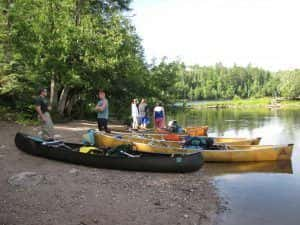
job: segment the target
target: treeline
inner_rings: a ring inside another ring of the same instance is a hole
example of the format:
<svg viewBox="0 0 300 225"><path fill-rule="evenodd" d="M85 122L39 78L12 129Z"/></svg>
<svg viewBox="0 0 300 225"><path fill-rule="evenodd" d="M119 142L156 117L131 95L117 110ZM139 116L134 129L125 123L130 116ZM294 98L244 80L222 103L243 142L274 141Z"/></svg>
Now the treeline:
<svg viewBox="0 0 300 225"><path fill-rule="evenodd" d="M296 98L300 96L300 70L286 71L280 71L276 73L272 73L269 71L254 67L250 65L246 67L235 66L228 68L219 63L214 66L206 67L194 66L187 68L189 69L183 67L183 72L180 72L181 75L178 79L176 86L179 91L178 92L177 98L180 98L193 100L216 99L231 99L235 97L244 98L254 97L255 98L268 96L271 97L279 97Z"/></svg>
<svg viewBox="0 0 300 225"><path fill-rule="evenodd" d="M157 93L162 93L170 99L203 100L229 99L238 98L282 97L292 99L300 98L300 69L288 71L270 72L270 71L248 65L247 67L243 67L235 65L232 67L226 67L219 63L213 66L198 66L200 65L187 66L181 62L173 62L167 63L166 60L163 60L151 68L149 73L154 73L161 78L156 85L157 89Z"/></svg>
<svg viewBox="0 0 300 225"><path fill-rule="evenodd" d="M130 99L145 97L152 103L159 101L170 104L178 99L200 100L205 99L228 99L238 96L242 98L268 96L286 96L294 98L299 96L299 71L290 71L273 74L267 71L249 66L245 68L236 66L228 69L220 64L209 67L192 66L188 67L181 62L168 62L164 58L160 61L147 64L144 57L144 51L141 41L128 16L131 0L2 0L0 4L1 9L0 22L0 104L11 108L19 112L33 113L32 98L37 95L39 87L48 87L50 91L50 102L54 111L61 116L83 117L92 110L97 99L97 92L100 88L105 90L110 100L110 111L116 115L128 115L130 108Z"/></svg>

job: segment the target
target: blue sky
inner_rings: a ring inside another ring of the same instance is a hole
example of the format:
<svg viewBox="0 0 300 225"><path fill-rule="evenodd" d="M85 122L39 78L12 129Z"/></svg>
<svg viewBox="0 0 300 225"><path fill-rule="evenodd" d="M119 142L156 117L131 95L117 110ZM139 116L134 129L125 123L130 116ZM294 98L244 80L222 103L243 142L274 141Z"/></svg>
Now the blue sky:
<svg viewBox="0 0 300 225"><path fill-rule="evenodd" d="M300 68L300 34L299 30L300 14L300 1L294 0L134 0L131 6L134 10L130 13L135 15L132 20L142 41L145 51L146 58L150 62L152 58L160 58L167 56L170 60L179 59L189 65L193 64L210 65L220 62L227 66L231 66L235 63L239 65L245 66L249 64L271 70L289 69Z"/></svg>

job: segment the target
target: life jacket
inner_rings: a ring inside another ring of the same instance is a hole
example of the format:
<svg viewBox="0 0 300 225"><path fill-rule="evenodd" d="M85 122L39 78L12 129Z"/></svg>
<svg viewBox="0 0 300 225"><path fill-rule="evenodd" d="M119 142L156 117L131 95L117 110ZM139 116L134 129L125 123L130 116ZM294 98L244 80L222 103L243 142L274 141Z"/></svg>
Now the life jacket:
<svg viewBox="0 0 300 225"><path fill-rule="evenodd" d="M197 127L185 128L186 133L190 136L207 136L207 132L208 128L207 126L202 126L204 127Z"/></svg>

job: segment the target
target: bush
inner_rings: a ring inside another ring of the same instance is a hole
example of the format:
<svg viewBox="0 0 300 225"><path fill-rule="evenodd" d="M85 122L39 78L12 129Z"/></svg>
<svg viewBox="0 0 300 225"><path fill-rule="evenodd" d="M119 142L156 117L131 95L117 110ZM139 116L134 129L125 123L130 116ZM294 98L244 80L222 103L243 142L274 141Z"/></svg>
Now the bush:
<svg viewBox="0 0 300 225"><path fill-rule="evenodd" d="M233 101L240 101L242 99L238 96L236 94L233 98Z"/></svg>

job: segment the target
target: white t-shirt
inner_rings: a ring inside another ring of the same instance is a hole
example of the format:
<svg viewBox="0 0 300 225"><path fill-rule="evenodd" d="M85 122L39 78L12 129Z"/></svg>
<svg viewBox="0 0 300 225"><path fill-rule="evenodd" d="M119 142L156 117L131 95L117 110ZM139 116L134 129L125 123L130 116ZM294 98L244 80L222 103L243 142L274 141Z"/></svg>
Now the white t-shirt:
<svg viewBox="0 0 300 225"><path fill-rule="evenodd" d="M155 120L157 118L164 118L165 117L164 113L165 115L164 108L161 106L155 106L154 111L154 116Z"/></svg>
<svg viewBox="0 0 300 225"><path fill-rule="evenodd" d="M164 111L164 108L161 106L155 106L154 111L158 112L163 111Z"/></svg>
<svg viewBox="0 0 300 225"><path fill-rule="evenodd" d="M134 117L138 117L139 115L138 109L136 104L131 104L131 116Z"/></svg>

